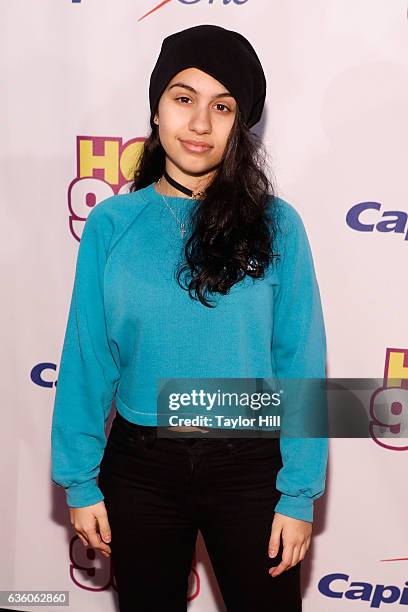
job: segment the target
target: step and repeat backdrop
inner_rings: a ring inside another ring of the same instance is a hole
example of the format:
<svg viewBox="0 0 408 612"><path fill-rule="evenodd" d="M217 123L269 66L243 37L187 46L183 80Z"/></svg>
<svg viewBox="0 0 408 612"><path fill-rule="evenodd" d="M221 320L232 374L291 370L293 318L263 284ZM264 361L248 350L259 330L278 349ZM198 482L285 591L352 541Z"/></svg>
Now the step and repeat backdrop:
<svg viewBox="0 0 408 612"><path fill-rule="evenodd" d="M1 3L2 86L1 109L3 300L2 356L3 392L1 529L0 538L0 590L68 590L73 612L117 610L115 582L110 560L83 546L70 525L64 490L50 482L50 430L56 382L81 232L90 210L109 195L127 192L131 169L149 131L148 82L164 36L197 24L217 24L243 33L253 44L263 64L269 86L263 120L253 128L265 141L279 196L290 202L302 216L312 248L324 309L328 347L328 376L332 378L371 378L380 381L372 396L400 387L403 400L390 411L389 436L369 422L366 438L331 438L325 497L316 502L312 543L303 565L302 584L305 612L357 612L369 609L408 610L408 436L406 427L408 404L407 254L408 250L407 129L408 88L407 17L405 2L400 0L284 0L15 0ZM226 610L200 533L190 574L189 609L194 612ZM35 606L10 604L10 609L35 610Z"/></svg>

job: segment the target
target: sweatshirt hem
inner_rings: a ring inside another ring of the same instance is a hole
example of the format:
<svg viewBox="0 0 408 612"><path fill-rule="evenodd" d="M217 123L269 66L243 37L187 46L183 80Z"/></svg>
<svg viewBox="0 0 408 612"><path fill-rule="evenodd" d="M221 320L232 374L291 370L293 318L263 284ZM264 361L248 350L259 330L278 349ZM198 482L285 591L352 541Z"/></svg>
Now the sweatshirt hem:
<svg viewBox="0 0 408 612"><path fill-rule="evenodd" d="M135 424L153 426L157 426L157 412L153 414L143 411L139 411L132 409L116 394L115 401L116 407L119 413L126 419Z"/></svg>

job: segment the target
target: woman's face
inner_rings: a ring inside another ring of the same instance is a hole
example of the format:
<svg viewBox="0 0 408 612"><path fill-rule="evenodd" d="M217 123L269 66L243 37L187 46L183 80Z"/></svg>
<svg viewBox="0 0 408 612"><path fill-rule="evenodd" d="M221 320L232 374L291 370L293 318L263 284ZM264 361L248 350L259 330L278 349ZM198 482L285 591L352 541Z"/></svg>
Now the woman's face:
<svg viewBox="0 0 408 612"><path fill-rule="evenodd" d="M160 141L166 153L167 159L185 174L198 175L204 174L219 165L223 155L228 137L234 122L237 109L237 104L224 85L208 74L196 68L189 68L180 72L170 81L160 99L158 110L158 124Z"/></svg>

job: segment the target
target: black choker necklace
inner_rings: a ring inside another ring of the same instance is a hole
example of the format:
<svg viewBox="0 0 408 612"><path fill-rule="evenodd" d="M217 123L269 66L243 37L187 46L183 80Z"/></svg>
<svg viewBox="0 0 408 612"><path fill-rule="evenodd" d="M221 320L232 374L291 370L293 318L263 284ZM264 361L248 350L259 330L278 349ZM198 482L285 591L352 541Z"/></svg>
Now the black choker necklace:
<svg viewBox="0 0 408 612"><path fill-rule="evenodd" d="M195 198L202 195L203 192L194 192L190 189L177 182L176 180L170 177L166 170L164 170L164 176L169 184L171 185L178 190L187 195Z"/></svg>

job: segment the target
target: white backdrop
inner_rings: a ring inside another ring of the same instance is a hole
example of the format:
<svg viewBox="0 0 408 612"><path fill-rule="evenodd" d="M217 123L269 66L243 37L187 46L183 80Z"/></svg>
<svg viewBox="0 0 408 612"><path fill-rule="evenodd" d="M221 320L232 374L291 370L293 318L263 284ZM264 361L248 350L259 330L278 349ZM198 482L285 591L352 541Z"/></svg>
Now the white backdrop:
<svg viewBox="0 0 408 612"><path fill-rule="evenodd" d="M149 130L148 81L164 36L195 24L212 23L242 32L252 42L262 62L269 85L263 121L254 130L264 135L280 195L294 205L302 216L311 242L324 310L328 343L328 376L333 377L367 377L408 382L408 352L406 271L407 235L407 25L405 0L188 0L36 0L13 0L1 3L2 93L1 157L3 310L2 347L3 427L1 431L2 486L0 544L0 589L69 590L72 612L115 611L114 590L110 581L110 560L86 550L73 533L63 490L50 482L50 430L55 388L80 236L89 208L126 185L128 169ZM305 612L335 612L383 608L408 610L407 438L380 439L331 439L326 495L316 503L312 545L303 564L302 581ZM191 576L190 608L193 612L224 611L214 576L200 535ZM346 215L362 202L370 203L348 224ZM366 583L360 596L348 594L352 582Z"/></svg>

